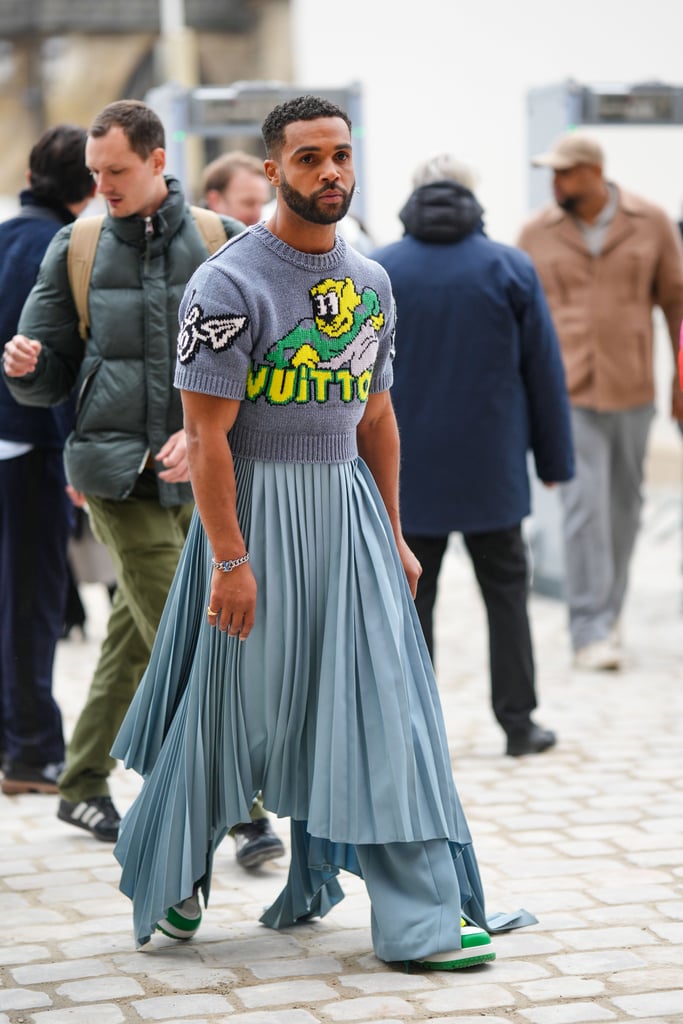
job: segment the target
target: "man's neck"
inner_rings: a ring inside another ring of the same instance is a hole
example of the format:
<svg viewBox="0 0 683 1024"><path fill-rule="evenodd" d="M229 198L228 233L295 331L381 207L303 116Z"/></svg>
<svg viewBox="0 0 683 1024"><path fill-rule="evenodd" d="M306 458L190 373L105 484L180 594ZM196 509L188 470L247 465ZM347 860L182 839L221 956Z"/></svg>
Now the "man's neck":
<svg viewBox="0 0 683 1024"><path fill-rule="evenodd" d="M609 199L609 192L606 183L602 182L601 189L594 194L588 196L580 203L575 212L579 218L589 224L593 223L608 203Z"/></svg>
<svg viewBox="0 0 683 1024"><path fill-rule="evenodd" d="M335 247L336 224L317 224L306 221L285 207L278 205L272 216L266 223L266 227L278 238L291 247L301 252L317 255L321 255L331 251Z"/></svg>

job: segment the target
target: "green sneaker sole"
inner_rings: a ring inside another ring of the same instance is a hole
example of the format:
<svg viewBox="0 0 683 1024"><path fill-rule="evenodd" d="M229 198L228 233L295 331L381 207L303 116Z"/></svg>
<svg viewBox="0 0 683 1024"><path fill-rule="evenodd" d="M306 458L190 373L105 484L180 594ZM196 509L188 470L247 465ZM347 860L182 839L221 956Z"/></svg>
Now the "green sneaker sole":
<svg viewBox="0 0 683 1024"><path fill-rule="evenodd" d="M464 956L442 961L418 960L412 962L424 969L439 971L448 971L473 967L496 959L496 955L494 951L477 953L467 950L460 950Z"/></svg>
<svg viewBox="0 0 683 1024"><path fill-rule="evenodd" d="M156 925L156 929L168 937L182 941L187 941L195 935L201 924L202 914L197 897L193 896L187 899L175 907L170 907L165 916Z"/></svg>

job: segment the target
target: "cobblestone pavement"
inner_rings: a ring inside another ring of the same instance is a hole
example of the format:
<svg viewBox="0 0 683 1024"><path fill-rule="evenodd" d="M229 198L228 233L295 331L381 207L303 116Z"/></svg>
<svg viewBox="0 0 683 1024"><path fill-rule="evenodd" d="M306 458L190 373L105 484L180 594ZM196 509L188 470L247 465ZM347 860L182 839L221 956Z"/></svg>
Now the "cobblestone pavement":
<svg viewBox="0 0 683 1024"><path fill-rule="evenodd" d="M466 556L456 543L449 552L437 621L438 670L456 779L474 836L490 911L526 907L539 917L538 925L495 938L496 963L453 974L405 973L377 962L371 951L368 902L361 882L348 875L343 880L348 898L322 921L277 934L256 923L261 910L279 893L286 873L286 860L250 874L237 867L230 839L218 853L211 905L197 938L185 946L157 936L144 952L133 948L129 902L117 890L118 872L110 847L56 820L56 797L31 795L0 799L0 1024L109 1024L156 1021L172 1024L302 1024L427 1021L491 1024L571 1024L608 1021L672 1024L683 1021L683 659L680 494L661 491L649 499L623 623L629 664L621 674L579 674L570 669L563 605L535 595L531 606L541 697L538 721L559 730L560 742L553 752L515 760L502 756L502 737L489 712L483 613ZM100 587L84 588L90 615L89 638L60 643L56 686L68 733L82 703L101 637L107 601ZM115 801L124 810L138 791L138 777L119 769L112 778ZM287 822L276 823L287 842Z"/></svg>

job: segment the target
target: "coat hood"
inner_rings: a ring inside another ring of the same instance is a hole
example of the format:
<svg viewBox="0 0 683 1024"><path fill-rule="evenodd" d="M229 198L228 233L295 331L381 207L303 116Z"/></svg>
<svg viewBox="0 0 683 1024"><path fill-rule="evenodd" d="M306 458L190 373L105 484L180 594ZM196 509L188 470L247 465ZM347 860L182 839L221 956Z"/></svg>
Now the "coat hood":
<svg viewBox="0 0 683 1024"><path fill-rule="evenodd" d="M483 210L472 192L456 182L445 180L430 183L419 187L413 192L400 212L399 216L408 234L422 241L437 243L449 243L458 241L477 229L481 230L483 226L482 222Z"/></svg>

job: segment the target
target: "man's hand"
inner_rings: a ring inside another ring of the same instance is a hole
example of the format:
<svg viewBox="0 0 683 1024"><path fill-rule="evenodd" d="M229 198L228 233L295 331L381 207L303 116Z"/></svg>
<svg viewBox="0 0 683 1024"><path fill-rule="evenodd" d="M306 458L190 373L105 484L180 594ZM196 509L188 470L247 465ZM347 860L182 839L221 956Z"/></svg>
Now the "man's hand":
<svg viewBox="0 0 683 1024"><path fill-rule="evenodd" d="M22 335L15 335L10 341L5 344L3 356L3 367L5 374L9 377L22 377L33 372L36 368L42 345L39 341L30 339Z"/></svg>
<svg viewBox="0 0 683 1024"><path fill-rule="evenodd" d="M165 469L158 474L160 479L170 483L188 482L190 478L187 457L187 449L185 431L182 429L171 435L155 456L155 460L162 462Z"/></svg>
<svg viewBox="0 0 683 1024"><path fill-rule="evenodd" d="M221 631L245 641L253 627L255 619L257 588L256 581L249 565L246 563L228 573L214 570L211 583L210 601L207 611L208 624L212 627L218 626Z"/></svg>
<svg viewBox="0 0 683 1024"><path fill-rule="evenodd" d="M414 600L416 595L418 582L422 572L422 567L419 561L402 537L397 542L398 552L404 569L411 594Z"/></svg>
<svg viewBox="0 0 683 1024"><path fill-rule="evenodd" d="M85 495L81 492L76 490L72 486L67 484L65 490L73 505L78 508L87 508L87 503Z"/></svg>

